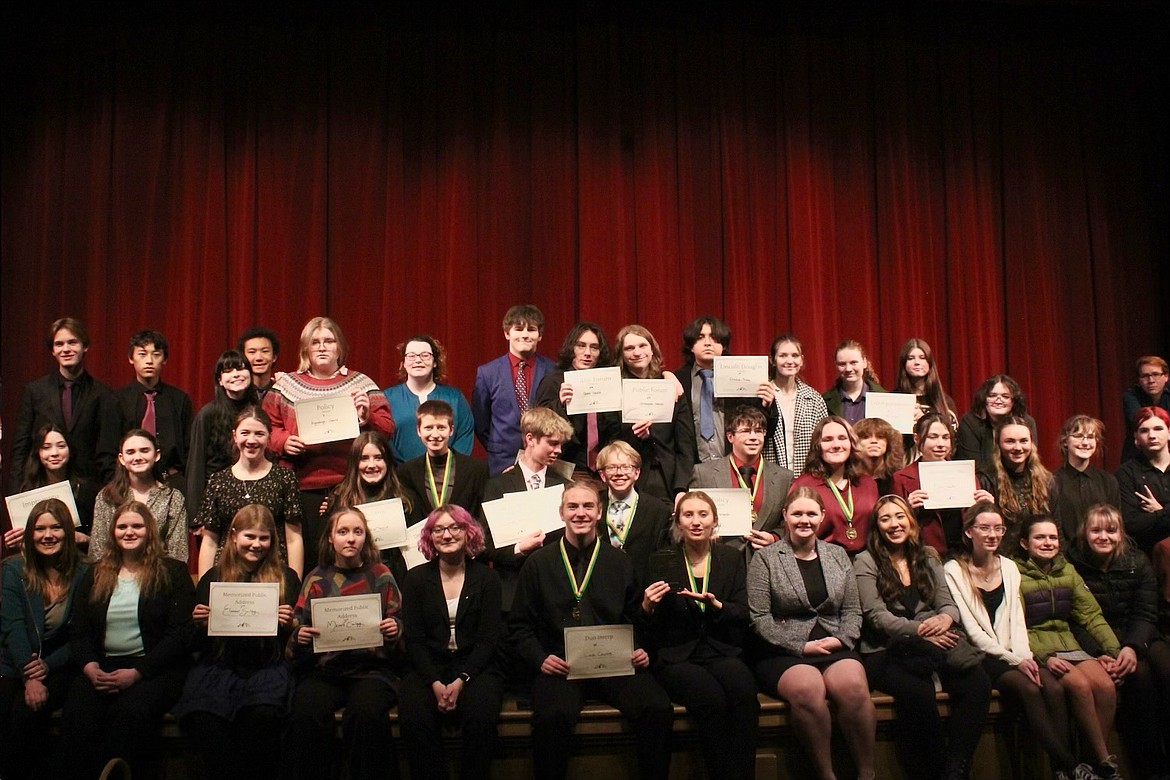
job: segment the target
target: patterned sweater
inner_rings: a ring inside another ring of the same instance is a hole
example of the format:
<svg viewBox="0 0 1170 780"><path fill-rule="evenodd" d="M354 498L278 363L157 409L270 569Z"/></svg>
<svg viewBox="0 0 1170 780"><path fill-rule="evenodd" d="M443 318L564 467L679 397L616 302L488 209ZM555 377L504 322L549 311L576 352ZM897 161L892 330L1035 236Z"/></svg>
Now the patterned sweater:
<svg viewBox="0 0 1170 780"><path fill-rule="evenodd" d="M296 625L312 626L312 599L377 593L381 595L383 618L394 617L399 621L401 634L401 596L399 588L389 568L379 562L351 569L330 565L317 566L305 579L295 608L294 621ZM313 666L331 675L349 677L382 676L392 680L395 676L391 663L397 656L398 640L385 640L381 647L313 654L312 644L302 645L294 641L293 645L298 661L307 666Z"/></svg>
<svg viewBox="0 0 1170 780"><path fill-rule="evenodd" d="M307 372L281 374L264 398L263 408L273 422L269 445L270 456L294 471L301 490L312 490L331 487L339 483L344 475L351 440L336 441L307 446L304 452L296 456L285 455L285 444L289 437L298 434L295 405L299 401L363 392L369 396L369 414L362 430L378 430L389 438L395 430L390 408L385 396L373 381L364 374L344 368L336 376L325 380L317 379Z"/></svg>
<svg viewBox="0 0 1170 780"><path fill-rule="evenodd" d="M1020 593L1028 629L1029 645L1036 659L1042 663L1057 652L1082 650L1072 632L1070 623L1078 623L1096 640L1106 654L1116 657L1121 648L1114 633L1105 620L1097 601L1073 566L1062 556L1058 555L1046 573L1032 560L1017 563L1021 573Z"/></svg>

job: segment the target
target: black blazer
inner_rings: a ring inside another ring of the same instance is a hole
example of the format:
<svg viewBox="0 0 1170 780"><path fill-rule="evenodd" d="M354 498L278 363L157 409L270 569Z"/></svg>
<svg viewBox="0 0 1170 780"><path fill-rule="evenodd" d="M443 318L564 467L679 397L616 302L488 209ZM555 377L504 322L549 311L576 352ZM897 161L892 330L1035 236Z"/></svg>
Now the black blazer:
<svg viewBox="0 0 1170 780"><path fill-rule="evenodd" d="M481 498L488 480L488 467L486 461L450 450L449 457L454 457L454 482L447 502L465 508L474 518L480 515ZM400 483L412 495L412 508L407 524L412 525L425 519L435 507L426 486L425 458L429 456L425 455L406 461L396 469ZM436 474L436 479L441 479L441 474Z"/></svg>
<svg viewBox="0 0 1170 780"><path fill-rule="evenodd" d="M138 616L145 653L133 665L145 679L190 664L191 615L195 604L195 592L186 564L172 559L163 559L170 580L167 587L149 597L139 599ZM90 600L95 570L92 566L81 580L76 598L70 635L72 660L80 670L90 662L102 663L106 658L104 644L109 598L96 603Z"/></svg>
<svg viewBox="0 0 1170 780"><path fill-rule="evenodd" d="M159 463L164 472L185 472L193 420L193 409L190 397L182 390L161 381L154 389L157 393L155 400L157 439L161 455ZM140 427L146 408L145 392L149 389L136 381L117 390L114 394L119 414L119 437L134 428Z"/></svg>
<svg viewBox="0 0 1170 780"><path fill-rule="evenodd" d="M533 401L537 405L551 409L573 426L574 433L573 438L563 443L561 459L571 462L580 470L588 470L587 433L587 415L583 414L570 415L559 397L560 387L564 380L565 370L557 369L544 376L537 390ZM617 437L621 427L621 415L617 412L605 412L597 414L598 436L598 450Z"/></svg>
<svg viewBox="0 0 1170 780"><path fill-rule="evenodd" d="M633 424L622 423L617 438L626 442L638 452L642 460L641 474L636 487L640 494L647 492L648 486L658 491L649 477L657 471L665 485L665 494L657 497L667 501L673 501L674 494L686 491L694 460L692 453L696 451L695 433L693 420L688 407L683 406L686 395L685 391L676 402L672 423L652 423L649 438L643 439L632 433Z"/></svg>
<svg viewBox="0 0 1170 780"><path fill-rule="evenodd" d="M455 632L457 651L448 650L449 630L447 606L440 577L438 559L408 571L403 587L404 636L409 660L414 670L429 684L437 680L447 683L466 673L472 680L479 675L496 669L497 652L504 634L504 625L501 609L501 588L499 576L483 563L468 560L456 615Z"/></svg>
<svg viewBox="0 0 1170 780"><path fill-rule="evenodd" d="M740 657L749 624L749 613L746 588L746 566L743 553L720 542L712 546L711 578L704 590L714 593L723 605L722 611L709 607L702 611L694 600L674 593L667 594L658 605L653 614L646 619L656 654L656 662L665 664L680 663L688 660L701 640L705 638L710 647L729 657ZM685 553L681 546L675 546L675 562L681 582L687 582Z"/></svg>
<svg viewBox="0 0 1170 780"><path fill-rule="evenodd" d="M691 372L694 364L686 364L672 371L683 388L683 394L679 402L686 417L690 422L692 435L688 441L692 446L687 455L692 465L699 462L694 410L691 398L692 384ZM765 436L765 441L771 440L779 420L775 402L765 407L759 398L714 398L715 404L722 409L725 416L739 406L748 406L758 409L764 414L767 421ZM723 456L730 454L730 445L724 431L716 431L715 438L721 442Z"/></svg>
<svg viewBox="0 0 1170 780"><path fill-rule="evenodd" d="M23 390L12 441L10 487L20 484L22 471L32 445L31 437L38 428L48 423L54 423L66 431L66 439L69 445L74 476L95 480L104 485L113 475L120 433L117 428L119 418L114 397L109 389L85 371L73 386L72 426L64 426L61 404L61 375L55 371L26 385Z"/></svg>
<svg viewBox="0 0 1170 780"><path fill-rule="evenodd" d="M636 508L625 543L621 549L631 558L637 581L642 581L650 555L655 551L670 546L669 534L672 512L672 507L651 495L639 493ZM612 544L614 537L607 523L609 499L607 491L602 502L602 514L598 526L598 537Z"/></svg>
<svg viewBox="0 0 1170 780"><path fill-rule="evenodd" d="M527 556L516 555L514 544L509 544L501 548L496 548L485 516L481 510L480 521L485 535L485 549L478 559L489 563L500 577L502 588L502 605L505 612L510 611L515 594L517 575ZM516 465L508 470L489 479L485 485L483 497L484 502L498 499L509 493L523 492L527 489L520 466ZM551 468L547 468L545 474L545 488L568 482ZM544 546L556 543L563 535L563 528L546 535Z"/></svg>

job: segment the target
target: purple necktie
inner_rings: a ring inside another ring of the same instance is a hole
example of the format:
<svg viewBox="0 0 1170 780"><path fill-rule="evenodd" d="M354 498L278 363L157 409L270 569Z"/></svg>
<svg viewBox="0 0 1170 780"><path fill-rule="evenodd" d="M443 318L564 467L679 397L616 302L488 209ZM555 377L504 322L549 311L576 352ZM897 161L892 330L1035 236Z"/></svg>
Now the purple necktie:
<svg viewBox="0 0 1170 780"><path fill-rule="evenodd" d="M64 380L61 392L61 400L62 416L65 428L69 430L72 426L73 408L73 397L72 390L74 382L70 380Z"/></svg>

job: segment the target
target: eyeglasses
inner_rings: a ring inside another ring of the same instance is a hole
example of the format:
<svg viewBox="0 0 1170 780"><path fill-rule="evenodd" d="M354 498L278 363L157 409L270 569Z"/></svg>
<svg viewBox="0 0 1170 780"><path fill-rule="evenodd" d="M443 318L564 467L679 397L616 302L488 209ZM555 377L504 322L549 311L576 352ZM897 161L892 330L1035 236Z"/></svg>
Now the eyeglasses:
<svg viewBox="0 0 1170 780"><path fill-rule="evenodd" d="M1006 531L1006 527L1002 525L988 526L990 525L978 525L973 526L974 530L985 535L1003 535Z"/></svg>
<svg viewBox="0 0 1170 780"><path fill-rule="evenodd" d="M433 354L429 352L423 352L421 353L415 352L404 353L404 360L409 361L420 360L424 362L427 362L433 359Z"/></svg>
<svg viewBox="0 0 1170 780"><path fill-rule="evenodd" d="M997 400L1012 401L1012 395L1007 393L991 393L986 397L990 400Z"/></svg>
<svg viewBox="0 0 1170 780"><path fill-rule="evenodd" d="M1068 438L1077 440L1088 441L1096 440L1097 436L1094 432L1080 432L1078 433L1070 433Z"/></svg>
<svg viewBox="0 0 1170 780"><path fill-rule="evenodd" d="M616 464L614 465L608 465L602 468L603 472L611 475L632 474L637 470L637 466L622 464Z"/></svg>
<svg viewBox="0 0 1170 780"><path fill-rule="evenodd" d="M1148 381L1159 378L1165 376L1165 372L1150 372L1148 373L1144 373L1139 375L1139 379L1143 381Z"/></svg>
<svg viewBox="0 0 1170 780"><path fill-rule="evenodd" d="M433 527L431 532L432 536L439 538L446 536L450 536L454 538L460 537L465 533L465 529L461 526L457 525L450 525L446 526L437 526Z"/></svg>
<svg viewBox="0 0 1170 780"><path fill-rule="evenodd" d="M753 428L738 428L733 432L736 434L743 434L760 435L764 434L764 428L755 427Z"/></svg>

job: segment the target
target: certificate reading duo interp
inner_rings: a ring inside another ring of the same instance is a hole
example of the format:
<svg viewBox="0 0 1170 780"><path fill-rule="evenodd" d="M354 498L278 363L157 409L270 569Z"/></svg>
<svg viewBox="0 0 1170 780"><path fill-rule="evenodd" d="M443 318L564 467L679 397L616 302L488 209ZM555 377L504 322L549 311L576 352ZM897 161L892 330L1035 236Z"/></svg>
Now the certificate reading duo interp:
<svg viewBox="0 0 1170 780"><path fill-rule="evenodd" d="M565 660L570 669L567 679L588 679L608 677L629 676L635 673L632 660L633 649L633 626L628 624L569 627L564 629Z"/></svg>

